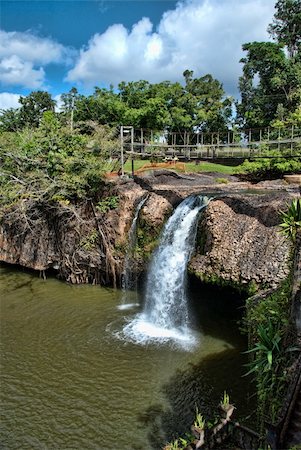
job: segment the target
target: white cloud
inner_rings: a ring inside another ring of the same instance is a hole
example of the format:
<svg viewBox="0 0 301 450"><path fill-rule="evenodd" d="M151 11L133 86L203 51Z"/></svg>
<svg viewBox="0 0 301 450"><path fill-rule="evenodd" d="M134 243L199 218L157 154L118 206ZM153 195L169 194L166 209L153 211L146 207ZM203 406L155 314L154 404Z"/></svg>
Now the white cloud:
<svg viewBox="0 0 301 450"><path fill-rule="evenodd" d="M0 82L5 85L17 85L32 89L42 87L45 81L45 73L44 66L50 63L62 63L68 60L69 51L62 45L48 38L37 37L29 32L6 32L0 29Z"/></svg>
<svg viewBox="0 0 301 450"><path fill-rule="evenodd" d="M19 108L20 106L20 104L18 102L20 95L18 94L3 92L4 93L0 93L0 110L4 109L15 108Z"/></svg>
<svg viewBox="0 0 301 450"><path fill-rule="evenodd" d="M19 56L14 55L6 58L3 58L0 62L0 80L3 84L8 85L20 85L25 86L28 88L36 88L40 87L43 83L45 74L43 68L35 69L32 62L27 61L23 61Z"/></svg>
<svg viewBox="0 0 301 450"><path fill-rule="evenodd" d="M53 62L62 62L64 56L65 50L64 46L48 38L39 37L28 32L5 32L4 30L0 30L0 57L8 57L12 55L18 56L24 60L37 64L47 64Z"/></svg>
<svg viewBox="0 0 301 450"><path fill-rule="evenodd" d="M153 26L148 18L144 18L134 25L130 31L120 24L111 26L102 34L95 34L91 39L86 47L81 49L80 53L75 65L69 72L66 81L83 83L87 85L117 83L123 80L128 81L142 79L146 79L152 82L156 82L168 79L173 81L182 79L182 74L185 69L193 69L197 77L209 73L223 82L227 91L231 93L235 91L241 69L239 61L242 56L241 45L246 42L268 39L266 28L272 19L274 11L274 0L183 0L178 3L174 10L165 12L157 29L153 31Z"/></svg>

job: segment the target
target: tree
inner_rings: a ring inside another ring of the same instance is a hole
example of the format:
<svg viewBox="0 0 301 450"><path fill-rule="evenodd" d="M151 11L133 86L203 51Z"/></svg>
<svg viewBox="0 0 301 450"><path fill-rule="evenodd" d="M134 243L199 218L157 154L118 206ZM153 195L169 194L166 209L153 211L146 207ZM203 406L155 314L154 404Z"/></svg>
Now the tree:
<svg viewBox="0 0 301 450"><path fill-rule="evenodd" d="M237 105L238 117L241 124L247 127L261 127L268 126L273 121L280 118L280 112L283 117L287 116L296 110L301 104L301 55L300 51L301 45L301 0L280 0L275 4L276 11L273 22L268 29L276 43L268 42L255 42L244 44L242 48L248 54L239 61L243 63L243 75L238 82L241 94L241 103Z"/></svg>
<svg viewBox="0 0 301 450"><path fill-rule="evenodd" d="M241 102L237 107L239 119L244 126L252 128L268 126L275 117L278 105L281 104L288 108L288 100L284 92L290 91L290 86L285 83L286 63L285 53L279 44L268 42L255 42L243 44L243 50L247 52L247 56L239 61L244 64L243 71L243 75L239 80L239 86L241 94ZM257 86L255 81L256 77L259 80Z"/></svg>
<svg viewBox="0 0 301 450"><path fill-rule="evenodd" d="M278 0L275 6L276 12L272 24L269 25L268 30L271 36L279 43L287 47L290 58L295 58L299 54L300 57L301 41L301 0Z"/></svg>
<svg viewBox="0 0 301 450"><path fill-rule="evenodd" d="M22 128L22 124L20 114L20 110L18 109L11 108L4 110L0 110L0 130L3 131L14 132L19 130Z"/></svg>
<svg viewBox="0 0 301 450"><path fill-rule="evenodd" d="M20 111L20 118L23 126L28 125L26 126L37 128L39 125L42 118L44 112L49 111L54 111L56 103L48 92L44 91L34 91L26 97L20 97L19 102L21 104Z"/></svg>
<svg viewBox="0 0 301 450"><path fill-rule="evenodd" d="M73 129L74 113L74 111L76 107L76 101L79 97L77 89L73 86L69 92L70 93L64 93L61 95L62 107L61 105L62 116L64 117L65 121L70 121L70 126L71 130Z"/></svg>

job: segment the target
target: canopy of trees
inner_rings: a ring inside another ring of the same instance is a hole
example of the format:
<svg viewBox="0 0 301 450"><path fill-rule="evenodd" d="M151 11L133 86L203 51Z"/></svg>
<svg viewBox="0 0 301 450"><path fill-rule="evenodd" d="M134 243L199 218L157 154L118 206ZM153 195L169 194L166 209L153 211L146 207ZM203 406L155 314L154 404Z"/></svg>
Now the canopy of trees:
<svg viewBox="0 0 301 450"><path fill-rule="evenodd" d="M243 44L243 49L247 54L241 61L243 65L243 75L238 82L241 94L241 103L237 104L238 118L241 124L247 127L262 127L270 125L275 120L285 121L294 114L294 121L297 117L296 113L300 114L301 98L301 0L279 0L275 6L276 11L273 22L267 30L276 42L255 42Z"/></svg>
<svg viewBox="0 0 301 450"><path fill-rule="evenodd" d="M165 81L155 85L143 80L135 82L120 83L116 92L112 88L108 89L95 87L93 95L87 96L79 95L75 87L68 93L62 95L62 111L59 117L64 121L74 122L91 121L112 126L121 125L131 125L138 128L146 128L158 130L165 129L187 131L197 129L207 131L219 129L227 129L228 122L232 112L231 106L232 102L231 98L226 98L221 83L208 74L200 78L193 78L193 72L188 70L184 72L185 85ZM47 92L32 92L28 97L20 97L21 106L18 111L10 109L1 113L0 123L2 130L13 131L24 128L26 126L35 127L39 125L43 112L54 110L55 103Z"/></svg>
<svg viewBox="0 0 301 450"><path fill-rule="evenodd" d="M236 104L237 116L233 117L233 99L226 97L221 83L209 74L196 78L191 70L186 70L183 74L183 83L166 81L154 84L144 80L129 82L121 82L115 91L111 85L109 89L96 87L92 95L86 96L79 94L75 87L61 96L62 104L61 111L55 114L62 124L68 126L72 129L82 123L92 121L98 124L111 126L126 125L157 130L181 131L225 131L235 123L243 128L258 128L283 123L292 123L301 124L301 0L277 0L274 18L268 29L274 42L253 42L242 44L245 55L241 60L243 67L243 74L238 81L242 100ZM10 109L0 112L0 131L17 131L28 127L38 129L45 111L54 111L55 102L47 92L37 91L19 99L20 109Z"/></svg>

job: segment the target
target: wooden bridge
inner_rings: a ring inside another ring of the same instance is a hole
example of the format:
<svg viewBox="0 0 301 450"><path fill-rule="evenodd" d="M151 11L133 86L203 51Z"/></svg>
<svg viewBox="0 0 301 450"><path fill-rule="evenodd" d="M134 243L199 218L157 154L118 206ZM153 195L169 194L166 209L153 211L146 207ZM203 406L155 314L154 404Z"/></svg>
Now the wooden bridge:
<svg viewBox="0 0 301 450"><path fill-rule="evenodd" d="M155 158L169 160L179 160L186 161L193 160L229 158L239 159L268 157L267 151L272 150L286 150L282 157L287 158L292 155L301 157L301 127L295 126L278 128L276 129L271 127L258 129L234 130L223 132L180 132L158 131L142 129L136 129L131 126L121 126L120 133L122 162L125 154L132 159L146 159Z"/></svg>

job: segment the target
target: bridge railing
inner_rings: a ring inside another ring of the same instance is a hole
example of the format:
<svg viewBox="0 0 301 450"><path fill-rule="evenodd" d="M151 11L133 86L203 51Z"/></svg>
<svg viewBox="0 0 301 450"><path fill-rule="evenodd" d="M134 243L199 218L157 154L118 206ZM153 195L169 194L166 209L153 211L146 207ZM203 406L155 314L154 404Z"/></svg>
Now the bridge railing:
<svg viewBox="0 0 301 450"><path fill-rule="evenodd" d="M133 129L126 139L123 139L124 151L129 152L147 155L158 154L168 158L176 157L190 159L199 158L234 157L245 158L254 156L259 157L268 150L279 149L290 149L292 154L301 145L301 127L292 126L275 129L271 127L258 129L234 130L219 132L193 132L195 133L181 132L158 131L142 129Z"/></svg>

